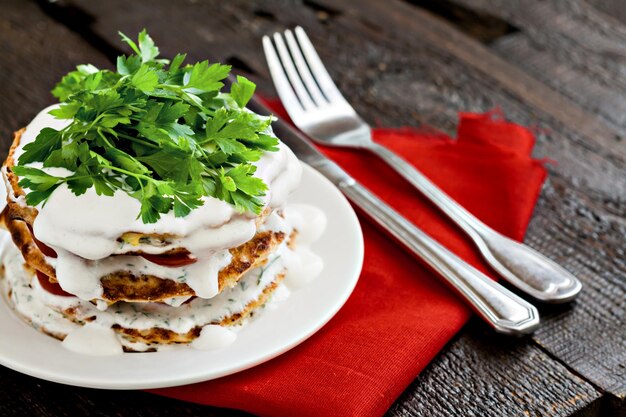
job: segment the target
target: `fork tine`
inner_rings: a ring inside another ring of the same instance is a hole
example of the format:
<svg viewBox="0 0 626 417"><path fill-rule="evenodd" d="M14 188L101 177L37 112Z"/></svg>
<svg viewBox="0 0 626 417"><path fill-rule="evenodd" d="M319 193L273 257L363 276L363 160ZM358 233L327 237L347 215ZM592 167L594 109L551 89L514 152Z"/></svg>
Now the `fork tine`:
<svg viewBox="0 0 626 417"><path fill-rule="evenodd" d="M263 46L271 77L273 79L275 87L284 106L292 120L296 123L304 110L301 104L294 93L284 72L279 59L269 37L264 35L263 40Z"/></svg>
<svg viewBox="0 0 626 417"><path fill-rule="evenodd" d="M314 102L319 106L325 104L326 100L323 95L319 87L314 80L309 68L306 63L299 46L291 30L285 30L284 35L290 52L296 65L298 71L302 79Z"/></svg>
<svg viewBox="0 0 626 417"><path fill-rule="evenodd" d="M314 77L320 86L323 93L328 99L329 101L338 100L346 101L345 99L332 80L330 76L312 44L302 27L298 26L295 29L296 36Z"/></svg>
<svg viewBox="0 0 626 417"><path fill-rule="evenodd" d="M315 106L304 86L290 56L284 41L280 33L274 33L274 41L276 48L284 69L296 95L305 110L309 110L315 107Z"/></svg>

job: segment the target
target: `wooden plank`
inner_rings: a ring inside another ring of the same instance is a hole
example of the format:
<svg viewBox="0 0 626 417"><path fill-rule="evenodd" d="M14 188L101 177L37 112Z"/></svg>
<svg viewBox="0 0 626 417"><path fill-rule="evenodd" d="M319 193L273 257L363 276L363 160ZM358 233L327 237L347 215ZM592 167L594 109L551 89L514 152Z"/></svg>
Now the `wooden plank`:
<svg viewBox="0 0 626 417"><path fill-rule="evenodd" d="M552 254L553 258L584 280L586 288L572 306L546 308L542 310L543 324L533 337L545 349L592 382L614 396L617 403L623 407L625 378L626 326L624 320L626 316L626 279L625 244L624 239L626 228L623 223L624 206L620 208L621 215L616 222L613 214L599 213L557 179L553 179L544 190L545 198L541 199L529 231L527 242L538 250Z"/></svg>
<svg viewBox="0 0 626 417"><path fill-rule="evenodd" d="M389 411L388 416L472 416L491 417L512 416L550 416L558 414L570 415L576 413L577 417L602 415L602 402L596 400L580 412L579 404L597 397L594 392L581 390L584 384L580 378L563 378L560 372L555 374L554 362L525 343L488 332L475 321L468 325L469 329L462 337L463 343L451 343L443 352L440 359L432 363ZM517 381L519 375L526 374L542 375L537 379L527 379L521 387ZM510 405L505 414L499 406L503 401ZM543 393L541 399L535 396L536 390ZM496 386L492 385L493 380L503 381ZM460 378L469 378L465 383L459 383ZM493 357L498 359L494 364Z"/></svg>
<svg viewBox="0 0 626 417"><path fill-rule="evenodd" d="M95 390L58 384L32 378L0 366L0 383L2 387L0 394L0 415L4 417L23 417L27 416L50 417L108 416L123 417L154 417L165 416L188 417L196 416L217 417L241 417L250 416L249 414L234 410L213 408L174 400L138 391Z"/></svg>
<svg viewBox="0 0 626 417"><path fill-rule="evenodd" d="M435 19L426 12L398 3L393 12L382 15L389 21L402 22L404 25L396 25L397 31L405 30L405 26L423 37L420 41L432 43L467 65L483 73L500 84L501 88L511 93L534 108L550 116L556 121L580 132L587 140L604 148L614 148L616 133L579 107L565 99L523 71L490 53L487 48L455 31L451 31L449 25ZM354 7L354 13L362 12L364 18L381 21L372 13L381 12L383 5L367 9ZM626 147L609 150L623 162L626 155ZM371 13L364 15L366 11Z"/></svg>
<svg viewBox="0 0 626 417"><path fill-rule="evenodd" d="M605 206L606 213L590 212L582 208L593 204L587 196L574 197L565 187L548 191L563 193L560 206L548 209L551 215L543 215L545 206L540 205L551 200L542 198L529 234L533 245L549 253L560 246L564 252L577 255L561 261L582 275L604 275L602 280L590 279L587 291L582 294L579 304L600 310L590 314L601 328L593 334L583 330L586 317L559 313L560 320L542 328L535 336L536 340L552 353L564 360L592 381L615 396L614 401L623 406L626 395L625 357L620 352L626 352L626 332L624 300L626 296L625 284L624 244L626 209L622 198L615 199L614 204ZM461 0L462 5L473 7L483 12L489 11L523 29L523 33L514 34L495 42L492 46L501 56L516 64L600 117L624 135L626 128L624 113L626 86L624 82L623 46L626 39L626 28L609 17L598 13L582 2L568 2L567 7L557 0L544 3L486 2L479 0ZM605 332L617 332L618 337L606 339L600 336ZM606 70L607 55L613 58L608 68L615 70L618 76ZM597 243L601 240L606 242L605 248L598 248ZM541 229L540 238L535 238L534 229ZM626 144L623 140L614 146L624 148ZM613 281L611 285L605 286L605 280ZM588 297L596 301L586 303ZM588 353L581 357L582 350Z"/></svg>
<svg viewBox="0 0 626 417"><path fill-rule="evenodd" d="M592 55L600 55L607 52L611 52L615 55L607 57L609 61L613 61L613 65L624 65L614 58L622 54L626 51L626 46L622 43L626 36L626 27L617 20L595 8L592 3L586 0L551 0L539 2L531 2L520 0L450 0L454 3L464 5L470 9L483 12L500 18L526 31L549 38L555 39L560 37L569 40Z"/></svg>
<svg viewBox="0 0 626 417"><path fill-rule="evenodd" d="M500 102L520 120L533 113L529 106L494 87L493 81L477 70L464 74L464 63L454 60L429 43L414 46L419 56L405 56L408 39L413 39L414 33L407 32L403 41L396 45L397 38L386 34L375 22L363 20L350 9L334 9L331 4L295 8L288 2L268 4L259 1L204 4L188 6L136 2L125 4L124 13L119 13L122 3L89 3L92 14L99 17L92 28L108 42L115 42L117 28L132 33L145 25L155 34L167 55L182 49L191 50L194 58L203 58L213 53L246 67L254 73L265 89L269 90L267 75L258 45L259 35L299 22L311 29L317 44L323 44L323 55L347 94L372 123L378 119L385 124L419 124L422 120L452 130L458 109L485 109ZM451 347L416 384L398 404L393 415L430 415L419 404L425 398L410 392L422 392L433 402L445 403L450 393L438 394L431 389L444 380L466 385L466 390L475 390L474 396L460 395L455 412L467 415L482 401L497 401L502 415L515 415L523 408L533 415L546 415L546 403L553 400L556 409L548 415L566 415L575 410L596 413L600 394L590 385L581 381L535 346L522 340L480 351L484 346L475 342L484 338L480 328L469 328ZM66 405L43 395L44 404L54 404L47 412L51 416L58 406L57 414L89 414L101 409L106 414L142 415L143 406L149 407L150 401L144 394L131 392L109 395L101 391L79 390L35 381L3 369L0 376L6 398L0 393L0 403L23 404L19 415L39 414L45 406L34 400L42 391L49 392L51 397L68 399ZM483 373L460 366L451 367L465 356L489 369L506 369L502 361L513 350L524 363L521 375L513 374L506 384L524 393L524 402L494 396L494 389L503 389L502 372ZM163 404L163 412L199 414L206 408L181 411L193 406L173 402L168 405L155 398L156 408L149 408L145 415L154 415ZM562 192L569 189L571 177L564 175L545 207L547 218L564 198ZM572 170L600 172L600 165L593 165L593 158L604 163L603 158L592 153L592 164L585 160L574 166L575 160L585 156L585 147L571 157ZM75 43L68 43L80 57L69 66L84 61L90 52L77 36L70 36ZM172 37L167 27L158 27L162 14L186 29ZM599 210L587 208L598 202L581 200L576 206L592 217L598 212L606 213L604 204ZM556 389L547 391L550 397L544 397L540 386L533 392L533 381L547 379ZM57 32L66 30L48 22L43 39L55 39ZM569 150L560 143L552 145L548 143L541 146L563 153ZM45 57L49 50L42 47L30 52ZM407 99L407 85L421 100ZM37 19L39 11L27 9L29 19ZM471 383L473 375L480 375L482 383L477 386ZM440 408L435 415L450 415L450 410ZM530 365L531 361L544 364L535 371ZM567 246L555 249L556 255L571 248ZM34 105L26 110L35 113L40 107ZM559 395L558 387L571 387ZM12 107L0 107L3 113ZM579 227L587 231L588 223ZM576 224L572 233L580 232ZM13 395L20 392L28 393L23 396ZM16 72L27 70L18 66ZM20 56L14 62L28 58ZM595 192L604 198L605 192ZM126 406L132 411L124 414Z"/></svg>
<svg viewBox="0 0 626 417"><path fill-rule="evenodd" d="M578 68L569 61L560 59L553 51L542 48L534 42L532 38L524 33L517 33L498 40L490 46L501 56L523 68L549 86L563 94L590 112L600 117L609 125L623 136L626 136L626 87L616 83L609 85L582 69Z"/></svg>
<svg viewBox="0 0 626 417"><path fill-rule="evenodd" d="M0 66L0 81L4 85L0 97L0 157L4 160L9 145L12 140L12 132L25 125L44 107L55 102L54 98L49 92L62 75L73 69L77 63L91 62L95 65L104 65L107 61L102 54L92 49L83 41L66 28L58 27L33 4L26 2L6 0L1 3L0 19L2 35L0 39L0 55L2 59ZM49 37L54 27L55 38Z"/></svg>
<svg viewBox="0 0 626 417"><path fill-rule="evenodd" d="M626 25L626 8L621 0L585 0L590 4L594 6L597 10L604 13L608 18L617 20Z"/></svg>
<svg viewBox="0 0 626 417"><path fill-rule="evenodd" d="M521 29L535 50L544 54L549 54L562 65L566 65L575 71L586 74L596 82L610 88L626 89L626 63L623 58L626 54L626 25L606 14L599 11L584 0L536 2L467 0L452 0L456 3L507 20ZM533 75L541 77L541 68L532 68L528 62L525 67L530 68ZM579 105L584 103L578 100Z"/></svg>
<svg viewBox="0 0 626 417"><path fill-rule="evenodd" d="M465 34L483 43L489 43L506 35L517 32L519 30L507 21L484 11L463 7L449 0L440 0L436 1L428 0L405 0L409 3L427 10L436 15L448 21Z"/></svg>

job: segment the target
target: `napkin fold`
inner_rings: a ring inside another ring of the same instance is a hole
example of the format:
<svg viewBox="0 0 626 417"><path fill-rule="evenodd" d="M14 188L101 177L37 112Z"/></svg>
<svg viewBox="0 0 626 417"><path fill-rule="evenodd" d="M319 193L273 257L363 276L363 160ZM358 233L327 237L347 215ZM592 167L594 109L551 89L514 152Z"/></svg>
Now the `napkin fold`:
<svg viewBox="0 0 626 417"><path fill-rule="evenodd" d="M365 241L365 259L362 274L353 294L336 316L316 334L292 350L264 364L242 372L215 380L186 386L150 391L157 394L207 405L240 409L263 416L381 416L469 318L470 313L461 300L434 275L365 217L360 215ZM546 174L543 164L530 156L535 138L529 129L503 120L498 111L484 114L461 113L456 141L444 134L407 128L395 129L373 129L374 140L398 153L481 220L507 236L522 240ZM323 152L338 163L365 186L430 235L462 258L490 276L495 277L483 261L471 241L452 223L407 182L377 157L365 151L320 147ZM269 102L279 116L285 112L277 102Z"/></svg>

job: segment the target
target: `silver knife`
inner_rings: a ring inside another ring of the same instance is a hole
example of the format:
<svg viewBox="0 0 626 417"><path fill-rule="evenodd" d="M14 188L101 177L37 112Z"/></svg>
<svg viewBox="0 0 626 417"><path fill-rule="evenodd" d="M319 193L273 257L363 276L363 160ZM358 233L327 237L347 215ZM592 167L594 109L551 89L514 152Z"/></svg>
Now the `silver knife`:
<svg viewBox="0 0 626 417"><path fill-rule="evenodd" d="M365 214L429 267L462 297L473 310L498 332L513 335L519 335L532 332L539 325L539 315L536 307L516 295L491 279L467 263L434 240L357 182L339 166L321 153L302 134L281 120L273 123L274 132L295 154L299 159L311 166L321 173L343 192L346 197ZM247 107L259 114L268 115L272 112L257 100L252 99Z"/></svg>

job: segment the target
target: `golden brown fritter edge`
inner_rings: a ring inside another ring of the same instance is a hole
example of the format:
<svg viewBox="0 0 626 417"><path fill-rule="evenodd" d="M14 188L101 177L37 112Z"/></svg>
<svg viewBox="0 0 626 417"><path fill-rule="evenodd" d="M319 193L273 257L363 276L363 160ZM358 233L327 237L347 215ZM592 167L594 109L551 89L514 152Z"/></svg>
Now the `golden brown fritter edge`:
<svg viewBox="0 0 626 417"><path fill-rule="evenodd" d="M101 280L103 287L103 298L112 301L158 301L177 296L194 296L194 292L187 284L159 278L151 275L142 275L138 277L127 271L122 271L105 276ZM267 258L285 239L285 233L267 231L257 233L253 239L233 249L229 250L232 256L232 262L218 272L218 286L219 292L235 285L246 272L261 265Z"/></svg>
<svg viewBox="0 0 626 417"><path fill-rule="evenodd" d="M130 329L124 328L118 325L114 325L113 329L129 341L144 343L149 345L162 344L182 344L189 343L199 336L203 326L197 326L185 334L176 333L172 331L160 328L155 328L144 330ZM221 326L233 326L239 324L256 310L264 305L270 298L273 293L285 277L285 272L278 275L275 280L266 287L258 298L247 304L241 312L226 317L219 322L209 323L204 324L217 324Z"/></svg>
<svg viewBox="0 0 626 417"><path fill-rule="evenodd" d="M242 311L222 319L221 321L212 323L206 323L201 326L197 326L188 332L183 334L156 327L144 330L130 329L117 325L111 326L114 330L131 343L142 343L151 346L162 344L184 344L189 343L199 336L203 326L209 324L213 324L223 326L234 326L240 324L244 320L254 314L254 312L265 305L269 300L284 278L287 273L284 272L277 275L274 281L267 285L257 299L250 302L246 305ZM80 325L93 320L93 316L84 320L79 320L75 318L75 312L70 308L62 312L68 319ZM38 330L50 336L62 341L67 335L50 331L44 326L39 326ZM25 322L32 323L30 319L16 311L16 312ZM0 268L0 279L4 279L4 264ZM125 346L124 349L127 352L137 352ZM11 289L9 288L7 296L11 299ZM156 350L148 347L147 351ZM28 265L24 265L25 269L29 269Z"/></svg>
<svg viewBox="0 0 626 417"><path fill-rule="evenodd" d="M182 296L195 296L194 291L186 284L167 279L162 279L153 275L135 275L129 271L118 271L100 278L103 286L103 298L111 303L119 301L144 302L162 301L168 298ZM235 248L229 250L232 257L231 263L218 272L218 288L220 292L224 289L234 286L246 272L258 266L267 259L285 239L285 233L281 232L264 231L258 233L249 241ZM57 282L54 269L48 262L33 240L29 230L23 221L8 219L5 211L0 217L11 234L13 242L18 248L29 266L47 275L51 282Z"/></svg>

